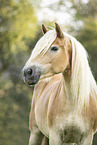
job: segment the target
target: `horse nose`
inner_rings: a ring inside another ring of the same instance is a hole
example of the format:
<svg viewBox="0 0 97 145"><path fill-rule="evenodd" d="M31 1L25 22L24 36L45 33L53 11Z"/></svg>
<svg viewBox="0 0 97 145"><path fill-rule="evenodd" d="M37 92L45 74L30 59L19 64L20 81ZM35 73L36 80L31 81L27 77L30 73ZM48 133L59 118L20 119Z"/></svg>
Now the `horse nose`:
<svg viewBox="0 0 97 145"><path fill-rule="evenodd" d="M30 77L31 77L33 73L33 69L31 68L27 68L29 69L25 69L24 72L24 76L27 77L25 76Z"/></svg>
<svg viewBox="0 0 97 145"><path fill-rule="evenodd" d="M32 66L28 68L24 68L23 71L23 78L24 82L25 82L29 85L35 85L39 80L41 73L41 69L40 68L35 66Z"/></svg>
<svg viewBox="0 0 97 145"><path fill-rule="evenodd" d="M33 70L31 68L27 70L27 75L32 75L33 74Z"/></svg>

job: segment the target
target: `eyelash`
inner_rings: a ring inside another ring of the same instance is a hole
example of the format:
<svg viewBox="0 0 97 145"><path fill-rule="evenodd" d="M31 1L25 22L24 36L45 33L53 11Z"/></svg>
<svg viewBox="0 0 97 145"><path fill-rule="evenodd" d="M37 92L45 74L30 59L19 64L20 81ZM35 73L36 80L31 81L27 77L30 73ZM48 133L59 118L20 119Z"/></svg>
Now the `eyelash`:
<svg viewBox="0 0 97 145"><path fill-rule="evenodd" d="M50 50L56 52L54 51L58 51L60 49L56 46L52 46Z"/></svg>

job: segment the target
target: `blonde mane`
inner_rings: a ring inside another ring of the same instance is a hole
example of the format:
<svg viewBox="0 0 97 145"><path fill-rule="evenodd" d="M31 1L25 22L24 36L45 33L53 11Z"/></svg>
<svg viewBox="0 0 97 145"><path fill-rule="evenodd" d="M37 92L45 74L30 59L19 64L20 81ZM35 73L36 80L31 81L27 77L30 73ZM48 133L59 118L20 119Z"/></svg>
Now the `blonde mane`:
<svg viewBox="0 0 97 145"><path fill-rule="evenodd" d="M95 94L97 94L97 86L95 80L93 76L90 68L89 65L87 57L87 53L85 49L75 38L68 34L63 32L66 37L71 41L72 47L72 62L71 79L70 86L69 90L71 90L72 98L73 98L75 103L78 104L79 111L82 107L83 106L87 106L89 104L90 96L94 98L95 100ZM49 48L56 38L56 34L55 30L50 30L38 41L33 51L32 50L31 58L35 58L37 56L41 53L46 53Z"/></svg>
<svg viewBox="0 0 97 145"><path fill-rule="evenodd" d="M49 31L42 37L41 38L37 43L33 51L32 50L31 58L35 58L37 56L41 53L45 54L50 47L53 42L56 38L56 34L54 30L51 30Z"/></svg>
<svg viewBox="0 0 97 145"><path fill-rule="evenodd" d="M78 108L80 111L83 105L85 107L89 105L90 95L95 101L95 97L97 94L97 87L96 82L94 78L90 68L89 65L88 61L88 57L87 53L85 49L75 38L71 36L66 33L63 34L67 37L68 37L71 42L72 46L72 64L71 81L71 89L75 103L79 105Z"/></svg>

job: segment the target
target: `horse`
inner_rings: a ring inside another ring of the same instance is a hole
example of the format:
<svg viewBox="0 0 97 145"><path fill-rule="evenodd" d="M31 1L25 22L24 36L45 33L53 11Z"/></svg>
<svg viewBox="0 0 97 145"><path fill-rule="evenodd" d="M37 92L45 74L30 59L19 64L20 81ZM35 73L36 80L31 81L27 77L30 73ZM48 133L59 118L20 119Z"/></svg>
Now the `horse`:
<svg viewBox="0 0 97 145"><path fill-rule="evenodd" d="M75 38L67 33L62 31L60 26L55 22L55 28L50 30L42 23L42 29L43 35L36 44L32 52L30 57L26 63L23 69L23 78L26 84L34 86L34 90L29 121L30 134L29 145L75 145L73 144L80 145L92 145L93 136L96 131L97 127L97 87L96 82L91 71L88 60L88 55L85 49L79 41Z"/></svg>

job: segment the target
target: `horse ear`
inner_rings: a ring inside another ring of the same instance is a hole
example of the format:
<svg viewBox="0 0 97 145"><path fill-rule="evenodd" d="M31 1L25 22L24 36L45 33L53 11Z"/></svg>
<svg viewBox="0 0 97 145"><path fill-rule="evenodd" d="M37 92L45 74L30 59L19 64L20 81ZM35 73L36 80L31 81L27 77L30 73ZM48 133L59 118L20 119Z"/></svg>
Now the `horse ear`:
<svg viewBox="0 0 97 145"><path fill-rule="evenodd" d="M64 37L64 35L60 27L56 22L55 24L55 28L57 35L57 37L62 38Z"/></svg>
<svg viewBox="0 0 97 145"><path fill-rule="evenodd" d="M49 31L43 23L42 25L42 33L44 34L48 31Z"/></svg>

